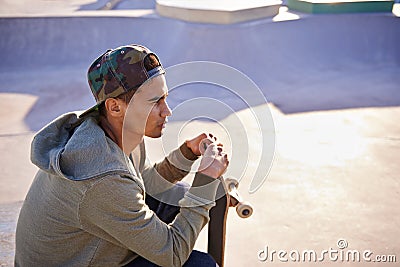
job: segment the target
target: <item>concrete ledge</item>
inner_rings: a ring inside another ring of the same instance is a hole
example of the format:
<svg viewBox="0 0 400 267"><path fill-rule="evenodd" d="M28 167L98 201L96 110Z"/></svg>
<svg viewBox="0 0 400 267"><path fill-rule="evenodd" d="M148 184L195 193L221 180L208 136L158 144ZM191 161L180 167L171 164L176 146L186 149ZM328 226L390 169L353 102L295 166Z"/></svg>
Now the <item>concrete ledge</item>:
<svg viewBox="0 0 400 267"><path fill-rule="evenodd" d="M354 13L377 12L392 12L394 1L390 0L354 0L348 1L344 0L340 1L330 0L287 0L288 6L290 9L297 10L302 12L311 13Z"/></svg>
<svg viewBox="0 0 400 267"><path fill-rule="evenodd" d="M189 1L171 0L157 0L156 5L156 11L162 16L191 22L221 24L230 24L276 16L283 1L277 0L269 0L265 1L255 0L246 1L232 0L228 1L196 0Z"/></svg>

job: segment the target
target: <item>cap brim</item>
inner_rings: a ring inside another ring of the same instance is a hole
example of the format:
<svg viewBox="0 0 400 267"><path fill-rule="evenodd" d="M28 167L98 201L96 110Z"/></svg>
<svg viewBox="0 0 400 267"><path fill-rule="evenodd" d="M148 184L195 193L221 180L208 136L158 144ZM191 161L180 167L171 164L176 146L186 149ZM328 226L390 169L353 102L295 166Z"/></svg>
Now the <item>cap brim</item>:
<svg viewBox="0 0 400 267"><path fill-rule="evenodd" d="M99 103L94 106L88 109L79 115L79 118L82 118L88 115L93 112L98 111L99 105L102 103Z"/></svg>

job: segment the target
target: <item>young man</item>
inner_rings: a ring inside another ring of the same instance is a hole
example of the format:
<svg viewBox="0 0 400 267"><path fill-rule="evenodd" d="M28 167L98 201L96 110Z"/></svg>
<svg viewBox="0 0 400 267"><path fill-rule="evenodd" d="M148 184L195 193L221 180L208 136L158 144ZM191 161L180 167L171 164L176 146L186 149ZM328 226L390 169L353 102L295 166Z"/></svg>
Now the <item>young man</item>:
<svg viewBox="0 0 400 267"><path fill-rule="evenodd" d="M229 163L221 145L216 145L211 138L204 134L187 141L169 155L161 162L152 166L147 162L143 136L160 137L171 112L165 100L168 94L163 69L156 55L145 47L136 44L109 50L93 62L88 71L89 84L97 102L96 106L81 114L71 113L63 115L39 131L32 142L31 160L39 169L21 210L17 227L15 265L22 266L216 266L209 254L192 251L196 240L201 230L209 220L208 213L214 203L218 179L226 169ZM187 174L193 163L203 153L202 159L191 188L187 190L176 184ZM172 207L174 197L179 200L179 207ZM204 151L204 143L208 145Z"/></svg>

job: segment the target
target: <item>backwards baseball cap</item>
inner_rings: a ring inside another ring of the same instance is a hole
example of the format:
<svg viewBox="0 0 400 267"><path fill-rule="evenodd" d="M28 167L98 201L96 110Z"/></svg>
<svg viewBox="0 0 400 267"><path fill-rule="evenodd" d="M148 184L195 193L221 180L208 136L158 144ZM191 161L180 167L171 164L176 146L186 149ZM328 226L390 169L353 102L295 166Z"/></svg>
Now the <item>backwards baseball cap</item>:
<svg viewBox="0 0 400 267"><path fill-rule="evenodd" d="M157 56L147 48L143 46L134 44L120 47L108 50L94 61L89 68L87 76L90 88L96 100L96 105L82 113L80 117L99 109L98 106L108 98L116 97L122 94L139 88L146 81L165 72ZM154 55L159 63L153 68L147 71L144 64L145 58L150 55Z"/></svg>

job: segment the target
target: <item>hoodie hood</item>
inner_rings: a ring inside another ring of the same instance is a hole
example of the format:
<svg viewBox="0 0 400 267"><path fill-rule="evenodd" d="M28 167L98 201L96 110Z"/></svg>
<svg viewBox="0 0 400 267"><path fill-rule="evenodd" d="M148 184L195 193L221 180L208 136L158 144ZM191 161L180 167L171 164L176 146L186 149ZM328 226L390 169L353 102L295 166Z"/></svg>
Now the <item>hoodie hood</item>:
<svg viewBox="0 0 400 267"><path fill-rule="evenodd" d="M119 173L125 173L129 175L135 172L133 167L129 159L118 146L111 139L106 136L104 132L100 127L95 117L91 117L79 118L79 113L68 113L56 119L38 132L32 141L31 150L31 162L42 170L53 175L57 175L70 180L85 180L110 174L114 172Z"/></svg>

